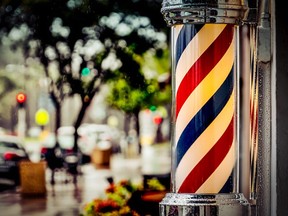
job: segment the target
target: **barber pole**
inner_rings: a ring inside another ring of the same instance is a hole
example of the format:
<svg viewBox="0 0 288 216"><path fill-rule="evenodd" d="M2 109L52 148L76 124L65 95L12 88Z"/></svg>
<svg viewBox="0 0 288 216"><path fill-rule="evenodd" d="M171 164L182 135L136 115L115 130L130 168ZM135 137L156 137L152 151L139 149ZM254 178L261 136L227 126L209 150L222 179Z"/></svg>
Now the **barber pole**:
<svg viewBox="0 0 288 216"><path fill-rule="evenodd" d="M175 27L176 41L176 94L176 129L175 133L176 153L176 191L180 193L219 193L223 187L222 192L232 192L233 188L229 182L235 163L235 150L234 146L235 140L235 104L234 69L233 69L235 54L234 26L225 24L207 24L203 25L183 25ZM225 185L228 181L228 187L223 189Z"/></svg>
<svg viewBox="0 0 288 216"><path fill-rule="evenodd" d="M238 38L239 34L238 25L242 18L245 8L240 0L190 0L186 1L180 0L164 0L162 6L162 12L167 23L171 28L172 78L172 89L173 93L172 104L172 149L171 192L167 194L160 203L160 215L196 215L206 216L249 215L249 203L239 189L239 144L238 140L239 110L238 88L239 84L238 75Z"/></svg>

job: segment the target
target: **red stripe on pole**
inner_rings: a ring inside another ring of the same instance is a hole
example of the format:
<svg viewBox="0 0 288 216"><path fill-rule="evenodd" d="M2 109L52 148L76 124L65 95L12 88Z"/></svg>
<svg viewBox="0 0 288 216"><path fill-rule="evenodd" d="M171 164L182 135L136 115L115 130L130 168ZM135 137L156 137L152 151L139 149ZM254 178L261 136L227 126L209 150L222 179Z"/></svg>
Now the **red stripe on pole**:
<svg viewBox="0 0 288 216"><path fill-rule="evenodd" d="M186 74L181 82L177 91L176 100L176 119L179 112L186 100L192 92L207 75L211 71L224 55L231 43L233 38L233 28L229 25L227 25L221 33L211 45L192 66Z"/></svg>
<svg viewBox="0 0 288 216"><path fill-rule="evenodd" d="M221 163L222 162L229 151L232 145L234 138L234 118L232 118L232 119L223 135L221 137L213 147L205 156L194 168L189 174L184 181L180 187L178 193L184 193L188 191L192 193L195 193L199 188L209 177L217 168Z"/></svg>

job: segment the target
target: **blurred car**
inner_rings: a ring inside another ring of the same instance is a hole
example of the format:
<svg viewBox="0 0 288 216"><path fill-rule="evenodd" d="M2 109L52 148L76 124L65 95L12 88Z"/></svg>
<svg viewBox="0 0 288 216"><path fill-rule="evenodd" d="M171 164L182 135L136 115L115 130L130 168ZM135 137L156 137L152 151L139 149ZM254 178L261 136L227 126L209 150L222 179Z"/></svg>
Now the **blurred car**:
<svg viewBox="0 0 288 216"><path fill-rule="evenodd" d="M73 150L74 142L74 137L73 135L75 130L74 127L70 126L62 126L64 127L60 127L57 131L57 136L53 133L49 132L46 136L42 143L41 153L42 157L47 161L47 166L53 170L57 168L62 168L64 165L64 159L66 155L68 155L72 154ZM59 146L54 146L56 145L56 141L58 142Z"/></svg>
<svg viewBox="0 0 288 216"><path fill-rule="evenodd" d="M90 156L94 148L97 146L105 144L106 147L109 144L114 152L119 150L120 132L117 128L111 127L109 125L105 124L84 123L78 128L77 132L79 137L77 142L81 156L81 164L89 163L91 160ZM51 167L54 160L55 161L60 161L56 158L64 158L64 154L69 156L73 153L74 139L75 128L72 126L61 126L57 131L57 140L59 144L59 148L57 148L55 153L56 157L53 158L53 153L56 141L56 137L54 134L54 138L51 138L52 134L49 134L50 138L43 142L41 152L43 157L47 159L51 156ZM49 165L50 163L48 161L48 167Z"/></svg>
<svg viewBox="0 0 288 216"><path fill-rule="evenodd" d="M5 182L7 182L7 179L10 185L11 181L13 185L19 185L20 183L20 178L19 167L20 161L25 160L29 160L29 157L23 146L22 140L18 138L19 137L4 135L0 135L0 179Z"/></svg>
<svg viewBox="0 0 288 216"><path fill-rule="evenodd" d="M74 132L75 130L73 126L63 126L57 129L57 136L55 133L51 132L42 132L42 135L40 135L42 138L41 144L44 150L46 148L50 149L54 147L56 143L57 140L59 145L62 149L72 149L74 145L74 136L73 138Z"/></svg>
<svg viewBox="0 0 288 216"><path fill-rule="evenodd" d="M94 148L98 146L98 147L110 145L112 149L112 152L117 152L119 149L120 136L120 132L117 128L111 127L110 126L106 124L102 124L84 123L78 128L77 132L79 136L78 141L78 145L80 150L83 155L83 160L88 160L91 155Z"/></svg>

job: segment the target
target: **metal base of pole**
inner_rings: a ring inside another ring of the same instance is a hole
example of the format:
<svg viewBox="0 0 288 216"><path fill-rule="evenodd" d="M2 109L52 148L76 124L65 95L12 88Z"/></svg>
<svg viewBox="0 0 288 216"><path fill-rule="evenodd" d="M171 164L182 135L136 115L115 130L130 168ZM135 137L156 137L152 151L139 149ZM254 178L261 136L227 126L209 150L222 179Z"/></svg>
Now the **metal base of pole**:
<svg viewBox="0 0 288 216"><path fill-rule="evenodd" d="M195 194L173 193L167 193L159 205L160 216L224 216L250 216L250 205L242 193L220 194Z"/></svg>

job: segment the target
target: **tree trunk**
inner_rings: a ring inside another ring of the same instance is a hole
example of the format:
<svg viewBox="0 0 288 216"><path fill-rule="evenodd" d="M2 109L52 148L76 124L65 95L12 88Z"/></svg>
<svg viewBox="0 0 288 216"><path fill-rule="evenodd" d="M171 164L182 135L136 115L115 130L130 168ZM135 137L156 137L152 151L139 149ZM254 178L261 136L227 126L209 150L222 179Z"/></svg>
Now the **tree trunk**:
<svg viewBox="0 0 288 216"><path fill-rule="evenodd" d="M126 114L125 121L126 129L125 127L127 136L129 136L130 129L131 130L135 130L136 132L136 134L138 142L138 149L139 149L138 153L141 153L141 147L139 139L140 128L139 124L139 120L138 115L139 117L139 112L134 112L132 113Z"/></svg>
<svg viewBox="0 0 288 216"><path fill-rule="evenodd" d="M61 107L59 103L55 102L54 103L56 112L55 117L55 126L54 130L56 138L55 148L58 147L59 147L58 139L58 135L57 130L60 128L61 124Z"/></svg>
<svg viewBox="0 0 288 216"><path fill-rule="evenodd" d="M140 132L139 117L139 112L138 111L134 113L133 114L135 121L135 129L137 133L138 139L139 137Z"/></svg>
<svg viewBox="0 0 288 216"><path fill-rule="evenodd" d="M85 113L90 104L91 103L83 102L78 116L74 125L75 130L74 135L74 141L73 152L77 153L78 151L78 139L79 135L78 135L77 131L80 126L85 115Z"/></svg>
<svg viewBox="0 0 288 216"><path fill-rule="evenodd" d="M140 131L139 116L139 111L138 111L134 113L135 125L135 129L137 133L138 147L139 151L138 152L140 155L142 148L141 150L140 135Z"/></svg>

